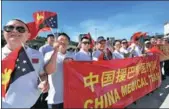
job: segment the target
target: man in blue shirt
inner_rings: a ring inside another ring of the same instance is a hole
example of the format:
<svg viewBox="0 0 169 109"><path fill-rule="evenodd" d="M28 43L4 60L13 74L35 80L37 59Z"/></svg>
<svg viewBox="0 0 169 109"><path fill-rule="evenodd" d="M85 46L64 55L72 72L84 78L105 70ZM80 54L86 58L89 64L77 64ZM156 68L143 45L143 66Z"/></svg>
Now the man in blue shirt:
<svg viewBox="0 0 169 109"><path fill-rule="evenodd" d="M48 52L52 51L53 50L54 36L53 34L48 34L47 37L47 44L46 44L39 48L39 50L43 55L43 56Z"/></svg>

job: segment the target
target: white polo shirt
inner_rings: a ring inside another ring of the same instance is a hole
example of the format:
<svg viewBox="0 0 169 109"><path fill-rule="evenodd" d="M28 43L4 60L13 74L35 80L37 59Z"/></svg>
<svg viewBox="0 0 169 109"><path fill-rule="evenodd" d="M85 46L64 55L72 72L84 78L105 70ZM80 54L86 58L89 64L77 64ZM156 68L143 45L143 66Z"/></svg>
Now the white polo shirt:
<svg viewBox="0 0 169 109"><path fill-rule="evenodd" d="M113 59L124 59L124 57L123 53L119 52L120 51L115 50L112 54Z"/></svg>
<svg viewBox="0 0 169 109"><path fill-rule="evenodd" d="M69 54L63 54L59 52L58 51L56 62L57 62L56 67L57 68L56 72L51 74L48 76L49 86L48 97L46 98L48 102L48 104L56 104L63 103L63 93L64 95L63 90L64 92L63 88L64 84L63 83L64 79L63 81L64 77L63 79L63 62L66 57L72 57L67 55ZM45 56L44 60L46 64L49 61L53 53L53 51L46 53Z"/></svg>
<svg viewBox="0 0 169 109"><path fill-rule="evenodd" d="M38 84L39 84L38 80L38 76L39 74L44 72L43 68L44 64L43 58L42 54L38 51L27 47L26 50L28 56L31 62L32 59L38 59L39 62L35 63L32 63L33 66L35 71L33 71L21 76L16 80L12 83L10 85L8 91L7 89L6 97L2 99L2 108L30 108L35 104L39 97L41 93L39 89L38 88ZM7 46L4 46L2 49L2 60L12 52Z"/></svg>
<svg viewBox="0 0 169 109"><path fill-rule="evenodd" d="M53 47L51 45L47 44L44 45L39 48L39 50L43 55L44 57L46 53L52 51L53 49Z"/></svg>
<svg viewBox="0 0 169 109"><path fill-rule="evenodd" d="M91 61L92 60L91 53L89 52L87 52L82 49L77 53L75 55L75 60L80 61Z"/></svg>

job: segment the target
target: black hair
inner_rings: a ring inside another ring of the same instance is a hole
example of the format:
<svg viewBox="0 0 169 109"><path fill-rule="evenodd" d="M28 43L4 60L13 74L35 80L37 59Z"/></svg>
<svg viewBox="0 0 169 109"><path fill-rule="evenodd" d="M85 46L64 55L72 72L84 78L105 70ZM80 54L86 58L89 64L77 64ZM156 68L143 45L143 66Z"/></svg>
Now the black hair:
<svg viewBox="0 0 169 109"><path fill-rule="evenodd" d="M150 37L150 39L155 38L155 36L151 36L153 37Z"/></svg>
<svg viewBox="0 0 169 109"><path fill-rule="evenodd" d="M70 38L66 33L62 32L63 33L58 33L58 37L62 35L66 37L70 43Z"/></svg>
<svg viewBox="0 0 169 109"><path fill-rule="evenodd" d="M27 27L27 28L30 33L30 30L27 24L23 21L19 19L11 19L22 23Z"/></svg>
<svg viewBox="0 0 169 109"><path fill-rule="evenodd" d="M107 37L107 40L109 40L109 37Z"/></svg>
<svg viewBox="0 0 169 109"><path fill-rule="evenodd" d="M49 37L53 37L54 39L54 35L52 34L48 34L47 36L47 40Z"/></svg>
<svg viewBox="0 0 169 109"><path fill-rule="evenodd" d="M125 39L120 40L122 41L126 41L127 43L127 40Z"/></svg>
<svg viewBox="0 0 169 109"><path fill-rule="evenodd" d="M113 46L115 46L116 42L120 42L121 44L121 40L116 40L113 42Z"/></svg>
<svg viewBox="0 0 169 109"><path fill-rule="evenodd" d="M151 41L149 39L145 39L145 41Z"/></svg>

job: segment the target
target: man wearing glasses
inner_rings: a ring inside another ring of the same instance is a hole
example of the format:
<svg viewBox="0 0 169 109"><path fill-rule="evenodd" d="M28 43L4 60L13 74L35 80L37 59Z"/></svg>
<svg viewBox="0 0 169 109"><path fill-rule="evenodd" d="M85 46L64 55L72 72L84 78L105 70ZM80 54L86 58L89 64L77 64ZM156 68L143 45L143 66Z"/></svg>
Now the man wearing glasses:
<svg viewBox="0 0 169 109"><path fill-rule="evenodd" d="M81 38L81 42L80 46L81 46L80 50L75 56L75 60L82 61L91 61L92 59L92 55L89 51L90 47L90 39L89 38L84 36L84 37Z"/></svg>
<svg viewBox="0 0 169 109"><path fill-rule="evenodd" d="M24 49L22 48L19 53L18 57L15 63L15 67L13 71L12 70L11 78L9 82L9 85L6 91L5 95L6 96L2 98L2 108L31 108L35 103L40 95L40 89L43 93L48 91L48 86L47 75L45 75L43 68L44 65L43 58L42 54L38 51L30 48L28 46L24 46ZM22 47L31 36L31 34L30 30L26 24L22 21L18 19L14 19L10 21L4 27L4 37L7 43L2 49L2 60L6 59L11 52L14 51L18 48ZM39 83L39 76L42 81L42 82Z"/></svg>

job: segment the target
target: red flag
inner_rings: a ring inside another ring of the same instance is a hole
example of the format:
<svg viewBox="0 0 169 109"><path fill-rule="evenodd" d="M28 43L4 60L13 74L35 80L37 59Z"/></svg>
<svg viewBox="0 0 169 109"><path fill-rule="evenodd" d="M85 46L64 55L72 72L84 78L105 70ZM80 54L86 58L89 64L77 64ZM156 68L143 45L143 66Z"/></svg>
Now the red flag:
<svg viewBox="0 0 169 109"><path fill-rule="evenodd" d="M138 39L143 36L144 37L146 37L147 33L145 32L146 33L142 32L137 32L133 34L132 39L132 40L136 41L134 40Z"/></svg>
<svg viewBox="0 0 169 109"><path fill-rule="evenodd" d="M5 97L6 92L11 78L11 74L12 74L15 67L15 63L18 56L19 50L20 52L21 47L20 47L16 49L9 54L6 58L1 61L2 65L2 73L1 71L2 77L2 97Z"/></svg>
<svg viewBox="0 0 169 109"><path fill-rule="evenodd" d="M41 32L50 31L52 30L48 27L44 28L43 28L39 31Z"/></svg>
<svg viewBox="0 0 169 109"><path fill-rule="evenodd" d="M90 39L90 40L91 41L90 48L93 48L95 44L95 42L92 38L90 33L86 34L85 36Z"/></svg>
<svg viewBox="0 0 169 109"><path fill-rule="evenodd" d="M104 53L101 53L101 54L98 59L98 61L100 61L104 60Z"/></svg>
<svg viewBox="0 0 169 109"><path fill-rule="evenodd" d="M57 14L55 12L43 11L40 11L33 13L33 16L36 26L37 29L41 29L46 27L50 27L54 26L56 28L57 28L57 20L56 22L57 18L56 20L57 16L56 18ZM55 25L54 25L53 20L55 23ZM54 18L51 18L52 17ZM50 18L52 19L49 19ZM47 20L49 21L46 21Z"/></svg>
<svg viewBox="0 0 169 109"><path fill-rule="evenodd" d="M29 22L31 23L27 23L27 25L31 34L30 38L28 39L30 40L35 39L37 36L39 31L36 27L36 26L35 22Z"/></svg>
<svg viewBox="0 0 169 109"><path fill-rule="evenodd" d="M156 54L164 55L164 53L157 47L156 46L152 47L149 51L146 52L150 52Z"/></svg>

